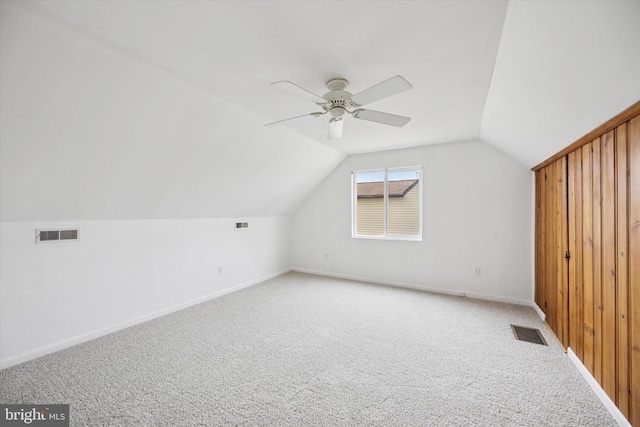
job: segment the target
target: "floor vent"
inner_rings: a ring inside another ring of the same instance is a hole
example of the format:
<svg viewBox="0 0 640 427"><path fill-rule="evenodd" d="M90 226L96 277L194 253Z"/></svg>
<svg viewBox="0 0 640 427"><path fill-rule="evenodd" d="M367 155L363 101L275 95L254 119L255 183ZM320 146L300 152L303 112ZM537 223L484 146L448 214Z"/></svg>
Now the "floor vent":
<svg viewBox="0 0 640 427"><path fill-rule="evenodd" d="M512 330L516 339L522 341L543 345L547 346L547 344L539 329L530 328L511 324Z"/></svg>

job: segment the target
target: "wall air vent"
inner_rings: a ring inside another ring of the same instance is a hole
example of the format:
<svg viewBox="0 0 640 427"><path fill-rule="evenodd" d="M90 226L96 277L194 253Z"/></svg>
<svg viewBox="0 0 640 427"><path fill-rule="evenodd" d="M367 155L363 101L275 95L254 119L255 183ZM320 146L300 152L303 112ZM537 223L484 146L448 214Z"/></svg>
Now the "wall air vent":
<svg viewBox="0 0 640 427"><path fill-rule="evenodd" d="M35 229L35 243L55 242L70 241L79 241L79 229L70 229L67 228L63 229Z"/></svg>

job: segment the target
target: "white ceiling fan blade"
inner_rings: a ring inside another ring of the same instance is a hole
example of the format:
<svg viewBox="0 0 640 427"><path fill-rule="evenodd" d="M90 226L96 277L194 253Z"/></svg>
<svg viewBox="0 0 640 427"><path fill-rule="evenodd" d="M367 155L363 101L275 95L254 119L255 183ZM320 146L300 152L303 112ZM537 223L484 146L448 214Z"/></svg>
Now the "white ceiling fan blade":
<svg viewBox="0 0 640 427"><path fill-rule="evenodd" d="M410 117L401 116L372 110L360 109L353 112L353 118L360 119L379 123L397 127L401 127L407 124L411 119Z"/></svg>
<svg viewBox="0 0 640 427"><path fill-rule="evenodd" d="M295 95L300 96L312 102L319 104L324 104L328 102L323 98L318 95L311 92L289 81L279 81L271 83L272 85L282 89Z"/></svg>
<svg viewBox="0 0 640 427"><path fill-rule="evenodd" d="M288 121L308 116L312 116L317 117L321 115L326 114L326 110L325 112L315 112L302 115L289 118L270 123L264 125L267 126L274 126L282 123Z"/></svg>
<svg viewBox="0 0 640 427"><path fill-rule="evenodd" d="M397 75L352 96L351 100L358 105L362 106L407 90L411 89L413 86L401 76Z"/></svg>
<svg viewBox="0 0 640 427"><path fill-rule="evenodd" d="M340 139L342 136L343 130L344 118L340 117L342 118L335 119L337 118L332 118L329 122L328 139L331 140Z"/></svg>

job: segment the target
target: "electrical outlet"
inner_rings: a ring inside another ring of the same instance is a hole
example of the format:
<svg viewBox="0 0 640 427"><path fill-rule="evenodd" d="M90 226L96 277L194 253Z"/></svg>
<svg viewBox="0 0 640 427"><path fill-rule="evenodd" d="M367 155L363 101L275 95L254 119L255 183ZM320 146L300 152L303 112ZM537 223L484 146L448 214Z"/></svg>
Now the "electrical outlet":
<svg viewBox="0 0 640 427"><path fill-rule="evenodd" d="M481 267L479 266L475 266L474 269L474 275L476 276L480 276L481 274Z"/></svg>
<svg viewBox="0 0 640 427"><path fill-rule="evenodd" d="M218 266L218 274L221 275L223 274L223 266Z"/></svg>

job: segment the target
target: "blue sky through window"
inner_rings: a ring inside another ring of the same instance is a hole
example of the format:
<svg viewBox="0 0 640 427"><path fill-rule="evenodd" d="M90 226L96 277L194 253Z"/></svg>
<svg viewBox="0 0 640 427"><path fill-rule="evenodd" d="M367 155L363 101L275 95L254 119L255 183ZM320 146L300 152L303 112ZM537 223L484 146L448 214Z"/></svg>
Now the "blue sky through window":
<svg viewBox="0 0 640 427"><path fill-rule="evenodd" d="M384 171L380 170L381 171L361 172L356 173L356 183L377 182L382 182L384 179ZM394 181L414 179L418 179L418 171L414 170L404 170L402 171L389 171L388 176L388 181Z"/></svg>

